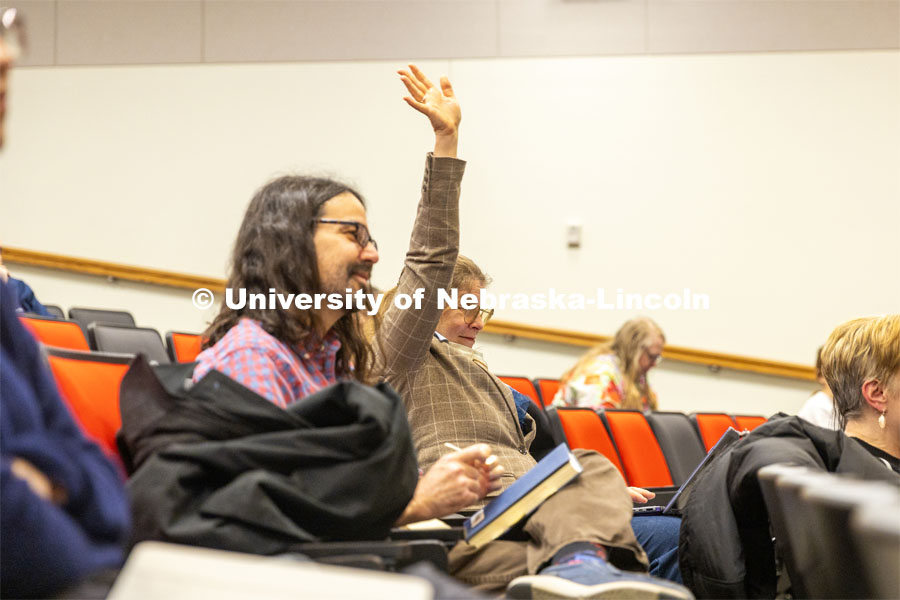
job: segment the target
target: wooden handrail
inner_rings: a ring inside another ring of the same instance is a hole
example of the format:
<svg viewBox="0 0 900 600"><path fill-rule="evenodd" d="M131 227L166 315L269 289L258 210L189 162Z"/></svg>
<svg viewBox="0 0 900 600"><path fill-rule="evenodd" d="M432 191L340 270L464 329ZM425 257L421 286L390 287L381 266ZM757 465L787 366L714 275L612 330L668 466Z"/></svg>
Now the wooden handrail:
<svg viewBox="0 0 900 600"><path fill-rule="evenodd" d="M3 247L3 260L7 262L100 276L185 289L207 288L215 292L223 293L226 284L225 280L94 260L33 251L19 248ZM727 368L747 372L811 381L815 381L815 370L811 366L666 345L662 356L670 360L707 366L713 369ZM484 330L488 333L583 347L587 347L610 340L609 336L549 328L504 321L492 320Z"/></svg>
<svg viewBox="0 0 900 600"><path fill-rule="evenodd" d="M713 369L726 368L756 373L804 380L815 381L815 368L804 365L754 358L669 345L665 345L662 356L668 360L704 365ZM611 340L611 336L583 333L496 320L491 320L485 328L485 332L570 345L588 347Z"/></svg>
<svg viewBox="0 0 900 600"><path fill-rule="evenodd" d="M2 250L3 260L7 262L49 268L78 273L102 276L125 280L186 289L207 288L215 292L224 292L226 281L219 279L178 273L142 267L138 267L90 259L79 258L4 246Z"/></svg>

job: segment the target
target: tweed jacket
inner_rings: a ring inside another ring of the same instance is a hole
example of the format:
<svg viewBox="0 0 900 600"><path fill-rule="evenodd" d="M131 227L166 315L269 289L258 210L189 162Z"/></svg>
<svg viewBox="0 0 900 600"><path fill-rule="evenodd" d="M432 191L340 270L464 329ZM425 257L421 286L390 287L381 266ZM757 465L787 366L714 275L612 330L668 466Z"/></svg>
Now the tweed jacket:
<svg viewBox="0 0 900 600"><path fill-rule="evenodd" d="M510 389L491 374L478 353L462 345L436 339L434 335L442 311L437 302L438 290L449 286L458 254L459 234L458 198L465 163L454 159L429 157L424 188L403 269L397 287L397 294L411 294L420 287L425 291L421 309L399 309L393 304L383 312L383 319L376 335L376 372L396 389L405 402L420 465L427 469L441 456L453 451L443 445L447 442L463 447L476 443L489 443L506 471L502 482L504 489L536 464L528 451L535 434L532 416L527 417L530 427L528 435L523 435Z"/></svg>

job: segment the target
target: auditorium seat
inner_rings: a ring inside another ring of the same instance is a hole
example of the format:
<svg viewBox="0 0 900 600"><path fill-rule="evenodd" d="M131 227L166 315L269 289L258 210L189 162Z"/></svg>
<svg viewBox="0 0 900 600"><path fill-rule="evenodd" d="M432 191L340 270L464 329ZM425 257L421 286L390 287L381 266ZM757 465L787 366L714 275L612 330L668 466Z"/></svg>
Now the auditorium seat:
<svg viewBox="0 0 900 600"><path fill-rule="evenodd" d="M57 319L49 317L44 317L28 314L19 317L22 323L38 341L48 346L85 351L89 352L90 348L83 330L77 322Z"/></svg>
<svg viewBox="0 0 900 600"><path fill-rule="evenodd" d="M745 430L750 431L761 425L767 421L766 417L751 415L732 415L732 418L735 422L739 431Z"/></svg>
<svg viewBox="0 0 900 600"><path fill-rule="evenodd" d="M98 443L110 456L118 457L115 436L121 425L119 409L119 389L121 381L133 356L129 355L94 352L82 352L46 347L46 353L51 370L64 399L86 435Z"/></svg>
<svg viewBox="0 0 900 600"><path fill-rule="evenodd" d="M65 319L65 314L61 307L56 305L48 304L43 304L44 307L52 317L60 319Z"/></svg>
<svg viewBox="0 0 900 600"><path fill-rule="evenodd" d="M668 487L673 485L673 480L663 453L644 414L639 410L616 409L600 411L600 416L610 433L622 463L628 484L634 486L646 488Z"/></svg>
<svg viewBox="0 0 900 600"><path fill-rule="evenodd" d="M564 435L564 440L557 441L566 441L571 449L583 448L597 451L602 454L613 463L628 483L623 465L613 441L598 414L590 408L562 407L551 407L545 410L553 428Z"/></svg>
<svg viewBox="0 0 900 600"><path fill-rule="evenodd" d="M800 516L807 534L820 550L808 589L814 597L827 598L872 598L877 596L870 587L868 578L859 576L864 573L867 560L859 553L858 546L848 540L848 535L852 530L850 522L854 512L866 505L873 505L882 509L884 517L888 517L892 502L896 508L897 488L887 483L870 481L862 481L829 473L817 485L807 486L800 491L800 503L804 510ZM894 574L900 566L900 561L887 562L889 556L884 554L876 562L873 574L877 577L878 565L883 569L892 564ZM892 598L900 598L900 589L894 587ZM894 558L899 557L895 549Z"/></svg>
<svg viewBox="0 0 900 600"><path fill-rule="evenodd" d="M706 451L710 450L727 430L730 426L741 430L728 414L721 413L694 413L689 416L700 435L705 447Z"/></svg>
<svg viewBox="0 0 900 600"><path fill-rule="evenodd" d="M89 324L93 322L108 324L116 324L130 326L135 326L135 321L132 315L128 311L74 307L69 309L69 318L77 322L86 330Z"/></svg>
<svg viewBox="0 0 900 600"><path fill-rule="evenodd" d="M168 364L170 359L160 335L154 328L141 328L98 323L94 322L88 326L88 332L91 343L94 349L105 352L135 354L142 353L152 362L159 364Z"/></svg>
<svg viewBox="0 0 900 600"><path fill-rule="evenodd" d="M543 378L539 378L532 381L538 391L541 403L545 408L551 405L556 394L560 386L560 381L557 379Z"/></svg>
<svg viewBox="0 0 900 600"><path fill-rule="evenodd" d="M675 486L680 486L687 479L703 459L706 452L702 440L687 415L679 412L673 412L656 411L647 414L646 417L665 457Z"/></svg>
<svg viewBox="0 0 900 600"><path fill-rule="evenodd" d="M771 532L774 537L776 555L781 561L790 581L792 596L798 598L811 598L805 586L806 581L802 574L801 566L806 559L803 554L806 549L805 544L795 550L794 546L803 543L799 540L795 540L790 536L788 523L790 516L785 507L776 488L779 479L785 476L797 474L808 474L812 472L809 468L799 465L777 464L771 464L759 469L757 476L771 527Z"/></svg>
<svg viewBox="0 0 900 600"><path fill-rule="evenodd" d="M900 492L896 492L893 500L885 504L868 503L855 511L851 518L850 526L852 543L858 550L862 559L863 571L871 598L884 599L900 599L900 523Z"/></svg>
<svg viewBox="0 0 900 600"><path fill-rule="evenodd" d="M867 598L878 597L870 587L870 581L864 576L866 560L853 542L851 520L853 513L867 505L876 506L884 517L885 509L898 500L896 485L877 481L864 481L823 471L818 464L803 466L776 464L759 469L758 476L775 537L778 556L783 559L790 579L790 594L796 598ZM897 564L884 562L887 556L881 554L872 565L875 577L896 573ZM894 594L886 597L897 598L895 587Z"/></svg>
<svg viewBox="0 0 900 600"><path fill-rule="evenodd" d="M526 377L514 376L497 376L501 381L511 387L528 397L537 405L542 406L536 389L531 380Z"/></svg>
<svg viewBox="0 0 900 600"><path fill-rule="evenodd" d="M201 351L202 337L198 334L170 331L166 333L167 350L172 362L184 363L189 362L193 362Z"/></svg>

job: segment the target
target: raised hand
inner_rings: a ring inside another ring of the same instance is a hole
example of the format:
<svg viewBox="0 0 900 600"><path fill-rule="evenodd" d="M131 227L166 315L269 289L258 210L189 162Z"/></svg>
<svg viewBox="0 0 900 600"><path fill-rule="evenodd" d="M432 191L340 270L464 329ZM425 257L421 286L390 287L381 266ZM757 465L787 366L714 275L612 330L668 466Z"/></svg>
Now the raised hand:
<svg viewBox="0 0 900 600"><path fill-rule="evenodd" d="M446 77L440 77L440 87L434 85L416 65L410 64L408 70L398 70L401 80L406 87L410 95L403 98L412 108L427 116L432 126L436 137L435 156L456 156L456 143L461 116L461 110L450 83Z"/></svg>

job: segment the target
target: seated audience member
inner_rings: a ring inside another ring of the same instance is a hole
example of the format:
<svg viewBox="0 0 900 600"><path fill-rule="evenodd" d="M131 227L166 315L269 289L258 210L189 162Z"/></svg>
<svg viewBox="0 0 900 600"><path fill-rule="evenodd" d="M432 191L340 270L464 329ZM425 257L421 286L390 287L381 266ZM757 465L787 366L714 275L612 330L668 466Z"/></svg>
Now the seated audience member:
<svg viewBox="0 0 900 600"><path fill-rule="evenodd" d="M822 347L817 351L816 366L816 379L821 388L808 399L797 414L801 418L818 426L834 430L839 429L838 416L835 410L832 392L824 378L821 368L822 362Z"/></svg>
<svg viewBox="0 0 900 600"><path fill-rule="evenodd" d="M567 372L562 376L560 388L552 403L557 406L574 406L596 408L613 408L636 409L644 411L657 409L657 399L647 380L647 372L659 363L665 340L663 332L655 322L645 317L639 317L628 321L617 331L612 341L598 345L589 351Z"/></svg>
<svg viewBox="0 0 900 600"><path fill-rule="evenodd" d="M0 253L0 281L6 283L10 289L16 311L26 313L31 313L46 316L52 316L49 312L37 299L33 291L28 284L21 280L11 277L8 270L2 261L2 253Z"/></svg>
<svg viewBox="0 0 900 600"><path fill-rule="evenodd" d="M0 598L46 597L89 579L94 587L80 587L68 597L105 597L111 579L104 571L119 567L123 557L122 547L129 527L129 509L122 484L116 471L97 446L83 436L65 407L53 380L41 357L37 343L20 323L15 310L19 305L13 289L5 282L0 284L0 452L2 456L0 487ZM0 149L3 144L3 122L7 77L19 33L16 10L0 7Z"/></svg>
<svg viewBox="0 0 900 600"><path fill-rule="evenodd" d="M822 372L833 393L844 430L833 431L813 425L796 416L775 417L756 429L712 463L703 477L699 479L683 512L679 558L685 582L699 597L774 597L776 590L774 555L767 514L757 477L760 467L775 463L790 463L865 479L880 480L900 484L900 317L892 316L856 320L837 327L822 350Z"/></svg>
<svg viewBox="0 0 900 600"><path fill-rule="evenodd" d="M379 260L377 245L369 233L362 195L345 185L326 179L286 175L269 183L257 192L248 208L235 243L228 288L266 294L271 287L283 293L344 294L367 289L372 266ZM198 381L215 368L283 409L344 378L369 382L371 350L353 311L349 307L281 310L248 306L234 311L224 305L206 333L207 347L199 356L193 379ZM427 158L419 212L441 211L457 204L465 163L456 158L460 112L449 81L444 77L437 88L413 65L410 73L402 72L401 79L418 81L423 90L405 101L429 118L435 133L435 149ZM427 471L420 480L413 497L397 524L403 524L450 514L480 499L484 494L499 487L500 470L483 467L491 449L482 443L451 454Z"/></svg>
<svg viewBox="0 0 900 600"><path fill-rule="evenodd" d="M37 344L19 321L14 311L11 291L6 284L0 284L2 295L0 299L2 354L0 358L0 422L2 457L2 497L0 501L2 548L0 563L0 597L44 597L99 573L120 566L129 526L129 507L123 486L116 469L95 444L84 437L64 405L49 371L43 363Z"/></svg>
<svg viewBox="0 0 900 600"><path fill-rule="evenodd" d="M857 441L870 453L900 474L900 315L890 315L885 317L858 319L841 325L832 333L822 351L821 368L828 386L833 392L841 427L846 435Z"/></svg>
<svg viewBox="0 0 900 600"><path fill-rule="evenodd" d="M435 299L440 288L478 295L488 279L472 260L458 255L459 221L456 206L417 218L399 285L382 302L383 316L376 336L376 368L405 400L420 465L436 464L447 451L445 444L462 445L488 441L506 470L502 480L505 488L536 464L528 450L535 436L535 423L514 391L491 374L483 357L473 346L491 311L439 308ZM646 570L647 556L638 541L651 547L651 565L660 573L678 581L677 550L679 519L664 517L637 517L632 530L632 500L618 471L605 457L595 452L575 450L584 468L582 475L543 503L524 523L530 542L496 541L477 549L462 541L450 551L450 574L484 591L497 592L509 585L509 596L598 597L602 594L657 594L661 597L691 597L687 590L666 580L616 568ZM401 310L389 298L394 294L412 294L417 287L425 290L422 310Z"/></svg>

